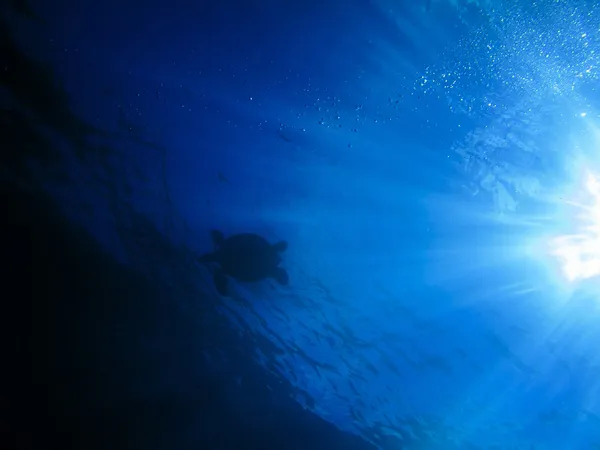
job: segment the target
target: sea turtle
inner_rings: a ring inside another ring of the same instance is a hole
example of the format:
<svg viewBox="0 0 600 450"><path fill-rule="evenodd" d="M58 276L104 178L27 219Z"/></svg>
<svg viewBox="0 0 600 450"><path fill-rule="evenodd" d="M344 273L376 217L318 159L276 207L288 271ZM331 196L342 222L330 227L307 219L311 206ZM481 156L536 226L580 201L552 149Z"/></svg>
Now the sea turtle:
<svg viewBox="0 0 600 450"><path fill-rule="evenodd" d="M223 296L227 295L228 276L243 282L256 282L271 277L283 285L288 285L288 273L278 265L282 261L279 253L285 251L287 247L287 242L281 241L272 245L265 239L257 234L249 233L238 234L225 238L222 232L212 229L211 235L215 248L214 252L208 253L199 257L200 263L213 263L217 266L214 272L214 283L217 290Z"/></svg>

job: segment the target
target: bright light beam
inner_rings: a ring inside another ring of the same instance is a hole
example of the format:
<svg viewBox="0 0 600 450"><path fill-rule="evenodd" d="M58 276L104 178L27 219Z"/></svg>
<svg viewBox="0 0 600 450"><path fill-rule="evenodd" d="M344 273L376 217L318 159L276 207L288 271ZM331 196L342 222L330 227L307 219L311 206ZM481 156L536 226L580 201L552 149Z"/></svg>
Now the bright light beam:
<svg viewBox="0 0 600 450"><path fill-rule="evenodd" d="M550 241L550 253L560 260L563 274L571 283L600 276L600 181L594 174L588 173L585 185L586 191L584 196L586 199L585 204L577 203L571 203L578 211L574 219L575 225L574 233L557 236Z"/></svg>

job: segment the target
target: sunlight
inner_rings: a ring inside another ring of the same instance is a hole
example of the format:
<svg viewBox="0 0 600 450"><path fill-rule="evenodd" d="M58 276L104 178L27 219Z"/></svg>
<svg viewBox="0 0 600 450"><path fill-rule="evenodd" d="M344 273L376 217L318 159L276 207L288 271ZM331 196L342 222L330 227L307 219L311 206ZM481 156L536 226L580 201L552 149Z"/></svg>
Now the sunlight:
<svg viewBox="0 0 600 450"><path fill-rule="evenodd" d="M562 235L550 240L550 252L560 260L563 274L569 281L574 282L596 277L600 275L600 182L598 176L588 172L585 182L584 203L569 202L578 212L574 218L575 229L573 233Z"/></svg>

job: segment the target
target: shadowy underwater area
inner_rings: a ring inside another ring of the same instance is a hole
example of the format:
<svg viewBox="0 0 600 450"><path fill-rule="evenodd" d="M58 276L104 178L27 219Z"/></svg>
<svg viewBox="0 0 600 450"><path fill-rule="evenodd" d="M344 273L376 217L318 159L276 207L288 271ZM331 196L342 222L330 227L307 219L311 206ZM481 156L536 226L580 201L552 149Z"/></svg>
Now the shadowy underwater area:
<svg viewBox="0 0 600 450"><path fill-rule="evenodd" d="M155 283L117 263L100 249L92 237L66 220L48 196L3 182L1 193L4 212L2 220L3 250L1 273L5 307L2 316L5 351L2 390L3 448L12 449L247 449L367 449L371 447L303 409L286 394L287 388L263 373L249 358L251 343L244 343L226 329L198 330L198 320L175 309L169 288ZM210 343L210 331L220 343L226 343L232 357L228 363L213 368L202 356L198 338ZM243 385L236 382L236 373L245 373Z"/></svg>
<svg viewBox="0 0 600 450"><path fill-rule="evenodd" d="M111 148L92 144L89 137L103 135L70 112L67 99L49 68L31 58L15 43L6 26L0 26L0 51L4 63L0 76L2 108L0 119L0 188L2 251L0 277L2 292L2 362L0 447L7 449L142 449L146 450L221 449L367 449L372 447L356 437L342 433L332 425L305 410L291 399L292 388L259 368L250 356L256 342L239 336L216 312L216 305L193 289L195 271L180 269L178 282L170 284L114 259L82 225L72 222L43 186L49 182L74 190L65 167L67 156L84 162L110 156ZM115 195L111 211L120 239L151 261L165 261L164 254L185 262L185 253L180 252L148 222L136 216L127 203ZM23 2L13 2L5 12L10 17L32 13ZM222 347L228 355L221 361L211 361L203 350ZM174 297L187 299L190 309L184 310ZM119 228L127 220L133 226Z"/></svg>

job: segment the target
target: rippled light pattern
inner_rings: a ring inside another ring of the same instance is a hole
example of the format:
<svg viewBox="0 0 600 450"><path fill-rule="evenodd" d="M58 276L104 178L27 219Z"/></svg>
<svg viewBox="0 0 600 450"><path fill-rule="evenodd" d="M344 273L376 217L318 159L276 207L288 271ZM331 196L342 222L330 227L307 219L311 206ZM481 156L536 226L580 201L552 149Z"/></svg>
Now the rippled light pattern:
<svg viewBox="0 0 600 450"><path fill-rule="evenodd" d="M576 7L569 1L557 0L553 2L530 2L528 7L517 1L492 2L478 1L485 18L479 26L471 24L473 31L446 51L447 57L429 67L415 85L422 93L436 96L443 92L448 97L450 109L454 112L473 116L494 113L510 108L511 97L500 93L508 91L534 102L538 101L546 103L551 99L570 97L585 83L597 81L600 77L600 53L596 50L600 45L600 33L596 32L600 18L600 6L597 2L581 3Z"/></svg>
<svg viewBox="0 0 600 450"><path fill-rule="evenodd" d="M589 173L585 184L586 190L585 196L589 199L589 204L576 204L578 211L576 218L576 233L559 236L551 241L551 251L561 262L563 272L569 281L575 281L598 277L600 273L600 183L598 175Z"/></svg>

